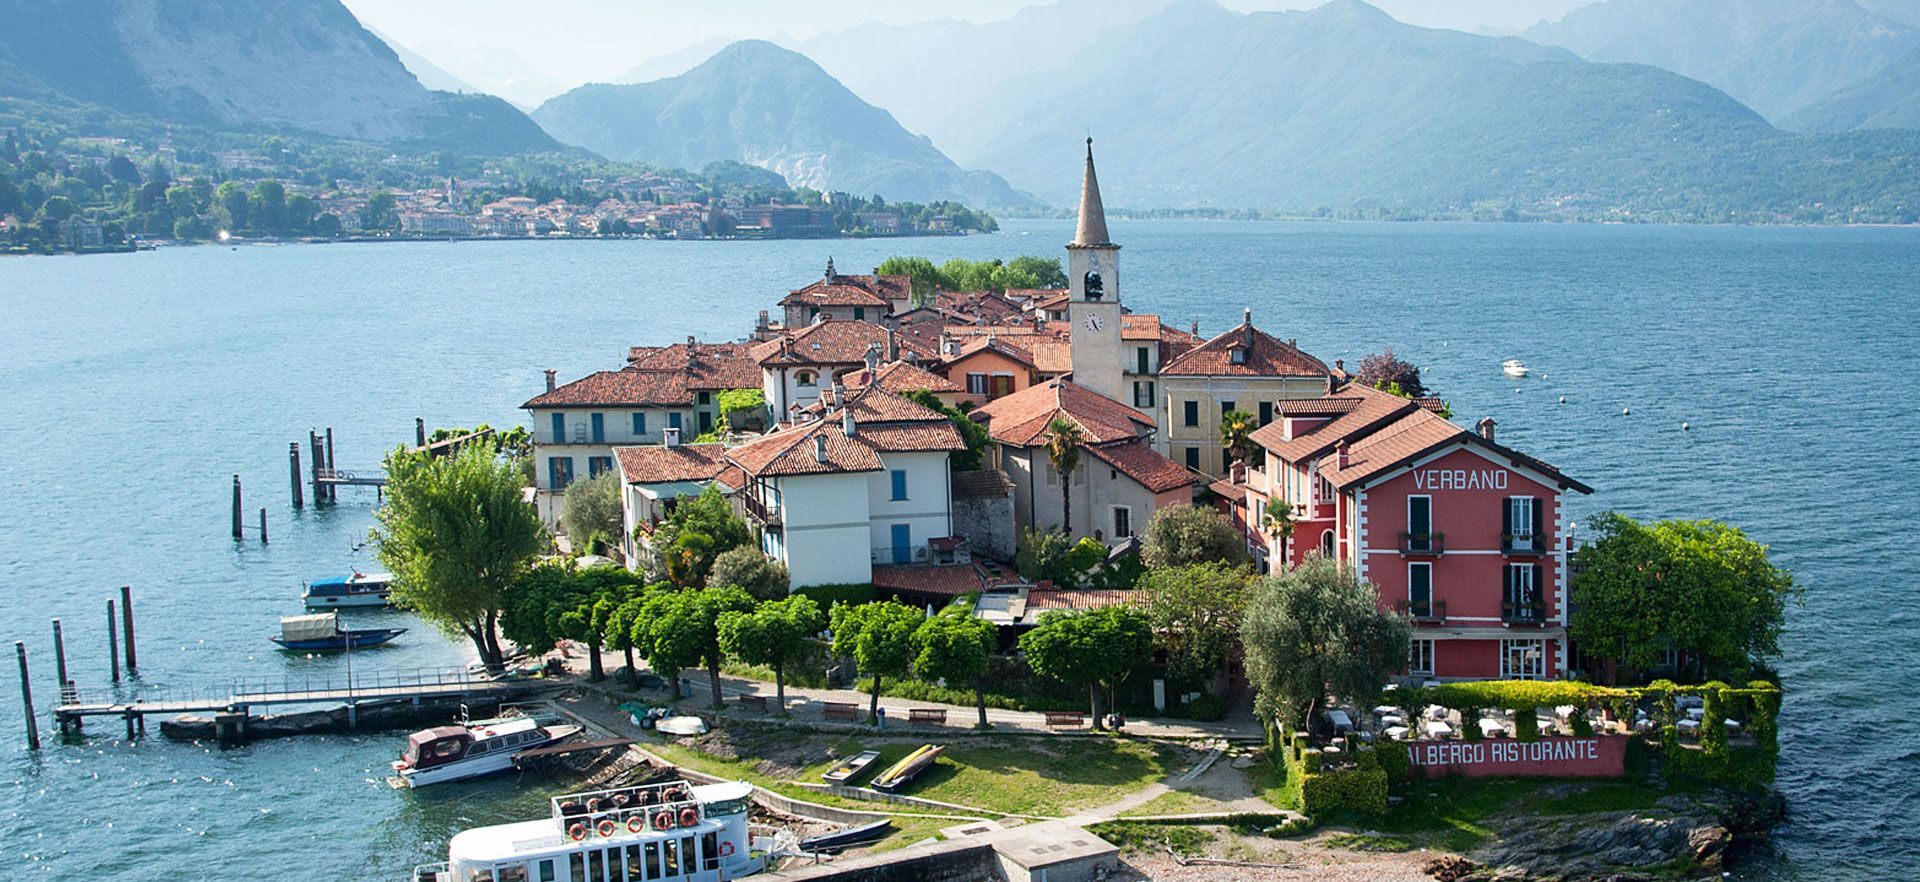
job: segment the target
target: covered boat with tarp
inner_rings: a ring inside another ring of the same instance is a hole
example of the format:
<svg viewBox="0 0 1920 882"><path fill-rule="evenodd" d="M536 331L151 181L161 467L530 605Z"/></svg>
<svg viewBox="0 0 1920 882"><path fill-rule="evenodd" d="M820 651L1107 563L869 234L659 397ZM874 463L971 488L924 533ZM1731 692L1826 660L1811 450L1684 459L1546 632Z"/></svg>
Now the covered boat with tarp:
<svg viewBox="0 0 1920 882"><path fill-rule="evenodd" d="M341 629L337 612L282 617L280 636L270 638L284 649L302 651L333 651L374 646L385 643L406 632L406 628Z"/></svg>

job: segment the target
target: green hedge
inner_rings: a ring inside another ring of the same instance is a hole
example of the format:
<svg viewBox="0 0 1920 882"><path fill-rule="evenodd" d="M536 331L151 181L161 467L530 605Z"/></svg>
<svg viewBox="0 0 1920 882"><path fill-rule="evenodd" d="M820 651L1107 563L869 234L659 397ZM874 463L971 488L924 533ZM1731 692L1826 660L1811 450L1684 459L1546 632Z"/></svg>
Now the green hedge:
<svg viewBox="0 0 1920 882"><path fill-rule="evenodd" d="M1404 782L1410 778L1411 771L1411 750L1409 745L1403 742L1385 741L1376 745L1372 752L1376 756L1379 767L1385 772L1390 783Z"/></svg>
<svg viewBox="0 0 1920 882"><path fill-rule="evenodd" d="M1312 817L1340 809L1352 809L1370 815L1383 814L1387 809L1387 774L1381 769L1364 770L1356 769L1309 774L1304 777L1301 790L1302 810Z"/></svg>

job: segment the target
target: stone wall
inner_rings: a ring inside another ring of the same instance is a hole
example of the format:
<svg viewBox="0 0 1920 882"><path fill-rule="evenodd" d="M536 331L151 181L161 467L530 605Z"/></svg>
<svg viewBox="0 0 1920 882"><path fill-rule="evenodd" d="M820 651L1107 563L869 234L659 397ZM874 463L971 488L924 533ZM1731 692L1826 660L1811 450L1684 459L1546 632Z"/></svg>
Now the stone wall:
<svg viewBox="0 0 1920 882"><path fill-rule="evenodd" d="M1000 871L1000 861L993 847L987 843L963 841L947 842L818 865L802 865L765 876L768 880L807 880L811 882L973 882L1006 882Z"/></svg>
<svg viewBox="0 0 1920 882"><path fill-rule="evenodd" d="M1013 500L1010 495L998 497L958 498L953 500L954 532L968 539L971 552L980 557L995 560L1011 560L1015 554L1015 533Z"/></svg>

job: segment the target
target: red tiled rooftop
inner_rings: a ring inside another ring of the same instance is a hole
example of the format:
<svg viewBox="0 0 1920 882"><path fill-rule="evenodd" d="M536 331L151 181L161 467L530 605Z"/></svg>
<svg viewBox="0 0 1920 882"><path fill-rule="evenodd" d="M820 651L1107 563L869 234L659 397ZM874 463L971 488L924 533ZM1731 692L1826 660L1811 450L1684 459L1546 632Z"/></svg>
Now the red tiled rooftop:
<svg viewBox="0 0 1920 882"><path fill-rule="evenodd" d="M644 484L720 480L726 485L736 488L743 485L739 469L727 462L724 445L718 444L689 444L672 447L656 446L615 447L615 451L625 482L633 484Z"/></svg>
<svg viewBox="0 0 1920 882"><path fill-rule="evenodd" d="M1239 376L1262 377L1297 376L1328 376L1331 371L1325 364L1289 344L1244 323L1237 327L1183 352L1162 367L1162 376ZM1244 352L1242 360L1236 362L1233 355L1236 350Z"/></svg>
<svg viewBox="0 0 1920 882"><path fill-rule="evenodd" d="M1086 452L1146 487L1150 492L1159 493L1190 485L1198 480L1192 471L1153 450L1144 442L1134 441L1120 444L1087 447Z"/></svg>
<svg viewBox="0 0 1920 882"><path fill-rule="evenodd" d="M524 403L522 408L567 407L631 407L685 405L692 400L684 375L673 373L621 370L597 372L544 393Z"/></svg>
<svg viewBox="0 0 1920 882"><path fill-rule="evenodd" d="M1134 438L1155 425L1152 417L1065 380L1055 378L993 401L973 411L974 418L986 421L991 434L996 441L1018 447L1031 447L1043 444L1050 422L1057 417L1065 417L1078 424L1088 444L1110 443Z"/></svg>
<svg viewBox="0 0 1920 882"><path fill-rule="evenodd" d="M898 393L921 390L939 393L957 393L963 391L960 386L949 379L904 361L895 361L880 366L877 372L878 387L889 392ZM861 389L873 382L865 368L843 376L843 381L849 390Z"/></svg>

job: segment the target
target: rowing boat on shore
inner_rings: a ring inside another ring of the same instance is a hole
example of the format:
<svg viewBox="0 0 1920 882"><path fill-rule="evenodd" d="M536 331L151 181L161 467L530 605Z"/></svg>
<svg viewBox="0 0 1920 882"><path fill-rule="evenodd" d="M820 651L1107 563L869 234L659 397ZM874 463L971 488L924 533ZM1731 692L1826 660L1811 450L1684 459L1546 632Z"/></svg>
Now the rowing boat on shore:
<svg viewBox="0 0 1920 882"><path fill-rule="evenodd" d="M923 745L884 771L872 781L872 786L880 790L890 792L904 785L933 764L944 750L944 746Z"/></svg>

